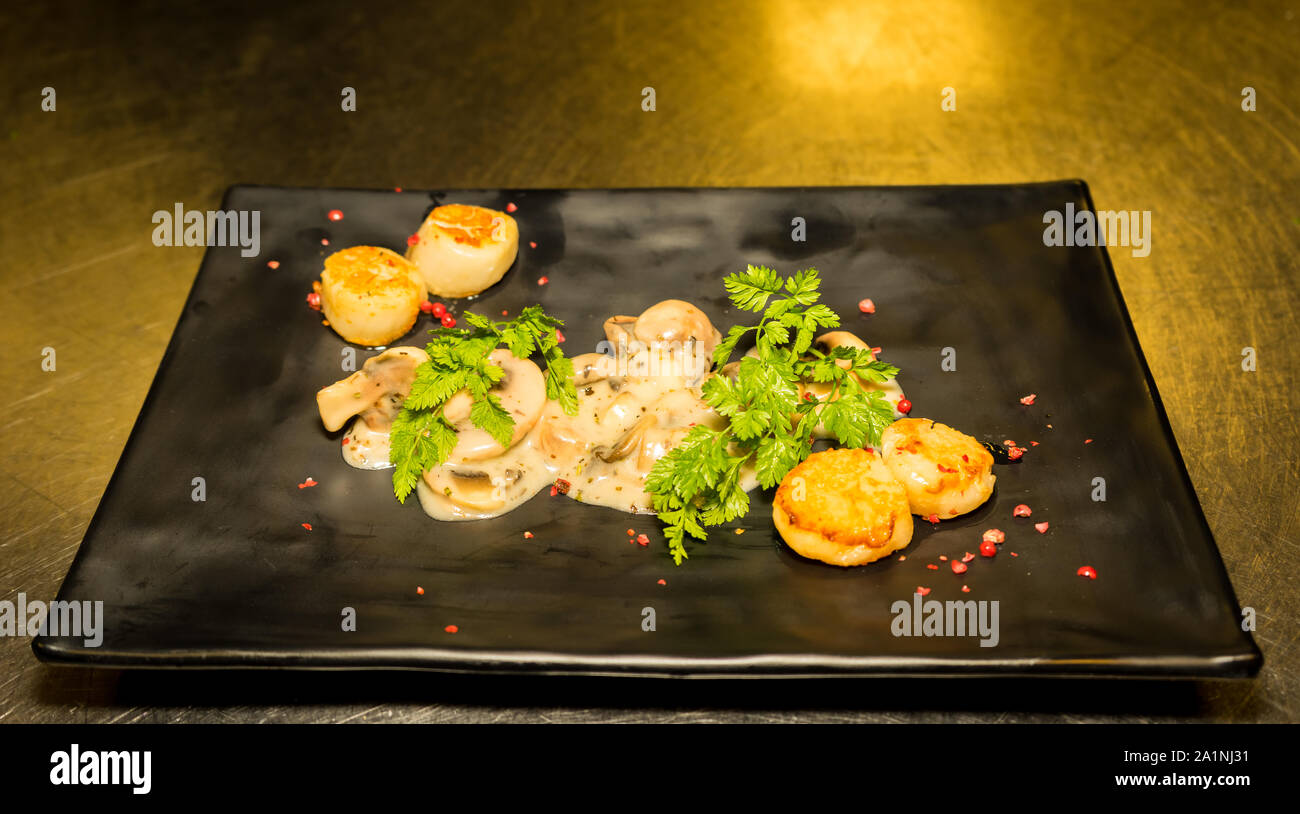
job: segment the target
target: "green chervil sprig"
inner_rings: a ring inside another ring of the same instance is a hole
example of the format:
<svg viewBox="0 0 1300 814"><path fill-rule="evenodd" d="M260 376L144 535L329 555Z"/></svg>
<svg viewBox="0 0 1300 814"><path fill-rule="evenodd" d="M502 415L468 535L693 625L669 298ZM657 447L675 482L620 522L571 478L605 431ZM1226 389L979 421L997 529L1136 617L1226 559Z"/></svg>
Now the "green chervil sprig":
<svg viewBox="0 0 1300 814"><path fill-rule="evenodd" d="M811 453L813 431L819 422L843 446L880 445L880 434L893 422L894 410L879 391L864 389L856 377L880 384L898 375L898 367L872 360L870 351L841 346L825 354L811 346L818 331L840 325L840 317L820 300L818 271L810 268L785 279L770 268L750 265L745 272L726 276L724 286L737 309L763 313L757 326L733 326L714 352L714 362L720 367L727 364L741 339L753 332L756 354L741 358L734 379L718 374L707 379L702 388L704 400L728 421L728 427L718 430L696 425L670 453L656 461L646 481L676 564L688 557L685 538L707 539L706 527L729 522L747 513L750 499L740 484L741 469L752 457L759 483L767 489L779 483L791 469ZM801 379L832 384L828 397L800 400L798 383Z"/></svg>
<svg viewBox="0 0 1300 814"><path fill-rule="evenodd" d="M390 461L394 464L393 481L395 496L404 503L424 472L445 462L457 443L457 433L444 414L445 403L458 392L466 389L473 399L469 421L508 447L514 430L514 420L490 390L505 374L488 356L502 344L517 358L526 359L540 351L546 370L547 398L558 401L567 414L577 414L578 406L572 363L560 350L556 331L564 323L546 314L540 306L529 306L513 320L498 322L468 311L461 316L470 328L440 328L430 331L434 338L426 347L430 360L417 366L414 382L390 431Z"/></svg>

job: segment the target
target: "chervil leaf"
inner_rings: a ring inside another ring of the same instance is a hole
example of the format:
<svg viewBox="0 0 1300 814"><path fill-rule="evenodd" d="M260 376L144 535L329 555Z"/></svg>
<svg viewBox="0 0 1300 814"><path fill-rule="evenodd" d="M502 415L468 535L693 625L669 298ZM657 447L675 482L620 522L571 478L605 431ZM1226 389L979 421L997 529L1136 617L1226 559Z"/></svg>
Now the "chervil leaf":
<svg viewBox="0 0 1300 814"><path fill-rule="evenodd" d="M769 347L785 344L789 341L789 329L779 322L767 322L764 328L763 340L767 343Z"/></svg>
<svg viewBox="0 0 1300 814"><path fill-rule="evenodd" d="M796 355L806 352L809 348L814 338L814 331L805 326L799 328L797 332L796 339L793 345L793 350Z"/></svg>
<svg viewBox="0 0 1300 814"><path fill-rule="evenodd" d="M824 403L818 413L823 426L843 445L850 448L860 448L865 445L866 431L864 426L866 406L865 399L860 394L860 390L843 393L835 400Z"/></svg>
<svg viewBox="0 0 1300 814"><path fill-rule="evenodd" d="M494 383L483 371L477 369L465 370L466 388L473 397L475 401L482 401L487 395Z"/></svg>
<svg viewBox="0 0 1300 814"><path fill-rule="evenodd" d="M866 422L866 443L874 447L879 447L881 443L881 435L895 420L893 407L885 398L881 392L872 390L866 393L867 401L867 408L863 416Z"/></svg>
<svg viewBox="0 0 1300 814"><path fill-rule="evenodd" d="M491 351L497 347L499 341L497 335L493 334L489 336L465 337L451 348L451 356L454 361L461 366L478 368L487 358Z"/></svg>
<svg viewBox="0 0 1300 814"><path fill-rule="evenodd" d="M774 414L793 411L797 405L799 396L795 384L799 378L793 373L789 364L782 364L780 359L764 361L754 357L746 357L741 363L736 386L742 400L763 408Z"/></svg>
<svg viewBox="0 0 1300 814"><path fill-rule="evenodd" d="M713 357L715 363L720 367L726 365L739 341L746 333L753 329L740 326L732 326L729 330L727 336L715 347Z"/></svg>
<svg viewBox="0 0 1300 814"><path fill-rule="evenodd" d="M850 386L836 400L823 405L818 414L823 425L840 443L847 447L859 448L867 445L879 446L881 434L894 420L892 407L879 391L865 391Z"/></svg>
<svg viewBox="0 0 1300 814"><path fill-rule="evenodd" d="M390 431L390 460L394 463L393 482L395 495L402 504L416 486L424 471L440 465L449 457L456 444L457 434L439 411L409 411L404 409L394 421Z"/></svg>
<svg viewBox="0 0 1300 814"><path fill-rule="evenodd" d="M807 374L812 381L821 383L841 381L847 376L847 372L837 364L835 358L824 358L813 361Z"/></svg>
<svg viewBox="0 0 1300 814"><path fill-rule="evenodd" d="M870 360L865 354L854 361L852 371L861 378L867 381L877 383L883 383L895 378L900 371L898 367L884 362Z"/></svg>
<svg viewBox="0 0 1300 814"><path fill-rule="evenodd" d="M431 359L432 363L444 369L451 369L458 365L452 355L452 343L443 341L430 342L426 349Z"/></svg>
<svg viewBox="0 0 1300 814"><path fill-rule="evenodd" d="M738 440L745 440L763 435L771 424L773 417L772 412L755 407L750 409L737 410L730 417L732 431Z"/></svg>
<svg viewBox="0 0 1300 814"><path fill-rule="evenodd" d="M755 311L762 311L771 295L781 290L783 284L781 279L773 269L765 267L749 265L745 272L732 274L724 278L724 286L736 306L744 310Z"/></svg>
<svg viewBox="0 0 1300 814"><path fill-rule="evenodd" d="M486 317L470 312L463 312L462 319L469 324L475 327L488 331L494 331L494 323Z"/></svg>
<svg viewBox="0 0 1300 814"><path fill-rule="evenodd" d="M788 313L798 304L794 299L784 298L773 301L766 309L763 316L764 321L784 321L792 316Z"/></svg>
<svg viewBox="0 0 1300 814"><path fill-rule="evenodd" d="M563 356L557 345L547 350L544 355L546 366L546 386L547 398L558 402L567 415L576 415L579 409L572 360Z"/></svg>
<svg viewBox="0 0 1300 814"><path fill-rule="evenodd" d="M798 272L786 281L785 288L793 301L799 305L811 305L820 298L819 288L820 282L818 271L814 268L809 268Z"/></svg>
<svg viewBox="0 0 1300 814"><path fill-rule="evenodd" d="M475 401L471 407L470 419L472 424L486 431L504 448L509 448L512 437L514 426L513 418L502 406L499 399L495 394L487 393L483 399Z"/></svg>
<svg viewBox="0 0 1300 814"><path fill-rule="evenodd" d="M502 341L514 356L518 358L527 358L536 350L536 336L529 330L521 326L512 326L503 329L501 333Z"/></svg>
<svg viewBox="0 0 1300 814"><path fill-rule="evenodd" d="M730 416L741 409L741 402L737 395L735 384L729 379L723 376L712 376L705 380L701 389L704 400L717 412L724 416Z"/></svg>
<svg viewBox="0 0 1300 814"><path fill-rule="evenodd" d="M431 365L418 365L411 388L404 402L404 406L414 410L428 409L440 405L465 386L467 372L463 370L449 370Z"/></svg>
<svg viewBox="0 0 1300 814"><path fill-rule="evenodd" d="M758 446L756 454L756 472L760 484L765 488L771 488L780 482L790 470L802 459L799 454L800 444L798 439L790 436L772 435L763 439Z"/></svg>
<svg viewBox="0 0 1300 814"><path fill-rule="evenodd" d="M805 326L811 330L815 330L819 328L836 327L840 325L840 318L834 311L824 304L819 303L810 307L804 312Z"/></svg>
<svg viewBox="0 0 1300 814"><path fill-rule="evenodd" d="M646 480L647 490L655 494L672 493L684 503L691 501L700 491L714 486L720 474L721 460L725 458L726 434L703 425L697 425L691 429L669 453L655 461Z"/></svg>

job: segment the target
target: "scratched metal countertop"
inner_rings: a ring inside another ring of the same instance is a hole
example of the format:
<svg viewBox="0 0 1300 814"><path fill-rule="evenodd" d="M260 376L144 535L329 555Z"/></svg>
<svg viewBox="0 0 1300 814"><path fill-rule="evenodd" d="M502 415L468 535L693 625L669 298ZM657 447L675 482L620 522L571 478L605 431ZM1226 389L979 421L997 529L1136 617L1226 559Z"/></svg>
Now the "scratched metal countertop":
<svg viewBox="0 0 1300 814"><path fill-rule="evenodd" d="M0 196L0 405L0 599L54 597L124 446L202 257L202 248L154 248L151 215L178 202L212 210L232 182L374 188L720 186L995 183L1085 178L1099 208L1152 211L1152 253L1111 252L1118 278L1200 499L1242 605L1254 608L1266 664L1256 681L974 681L679 682L397 673L132 673L49 667L34 660L28 638L0 637L0 721L1008 721L1299 721L1300 422L1297 418L1300 189L1300 8L1284 2L1248 2L1217 10L1202 4L898 2L652 2L629 4L383 4L382 16L361 4L325 0L282 11L208 4L183 11L144 2L128 13L58 3L6 6L0 31L0 140L5 180ZM357 89L357 112L340 111L342 87ZM57 370L41 370L43 348L56 348ZM642 111L642 87L655 87L656 110ZM955 89L957 110L941 111L943 88ZM1256 349L1257 371L1241 370L1245 347ZM55 88L56 110L41 110L43 87ZM1243 87L1255 88L1255 111L1242 110Z"/></svg>

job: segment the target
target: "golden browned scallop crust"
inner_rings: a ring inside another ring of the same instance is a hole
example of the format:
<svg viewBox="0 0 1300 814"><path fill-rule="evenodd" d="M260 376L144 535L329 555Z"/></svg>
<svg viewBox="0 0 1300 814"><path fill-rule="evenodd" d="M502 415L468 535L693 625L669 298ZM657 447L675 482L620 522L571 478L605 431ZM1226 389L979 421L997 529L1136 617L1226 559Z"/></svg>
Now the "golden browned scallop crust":
<svg viewBox="0 0 1300 814"><path fill-rule="evenodd" d="M992 472L993 456L974 438L947 425L922 418L905 418L895 422L882 433L882 456L887 467L906 488L912 513L921 516L934 515L946 519L970 512L984 503L992 493L996 479Z"/></svg>
<svg viewBox="0 0 1300 814"><path fill-rule="evenodd" d="M413 327L426 294L423 281L414 265L400 255L382 247L356 246L336 252L325 259L319 287L322 311L332 328L347 341L366 346L384 346L404 335Z"/></svg>
<svg viewBox="0 0 1300 814"><path fill-rule="evenodd" d="M779 533L792 549L803 556L840 566L860 565L875 561L907 546L912 536L913 524L906 491L876 454L860 449L834 449L813 454L789 472L778 488L774 499L773 520Z"/></svg>
<svg viewBox="0 0 1300 814"><path fill-rule="evenodd" d="M471 205L447 204L433 209L418 230L406 256L418 269L429 291L437 296L459 298L477 294L497 283L512 265L518 253L519 231L515 219L504 212Z"/></svg>

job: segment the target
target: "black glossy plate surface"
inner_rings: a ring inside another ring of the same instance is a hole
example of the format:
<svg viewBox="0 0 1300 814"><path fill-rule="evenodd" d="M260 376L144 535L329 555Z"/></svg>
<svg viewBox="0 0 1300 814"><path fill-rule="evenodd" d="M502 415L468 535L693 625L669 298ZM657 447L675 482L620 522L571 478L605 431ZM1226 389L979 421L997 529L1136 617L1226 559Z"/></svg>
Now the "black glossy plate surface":
<svg viewBox="0 0 1300 814"><path fill-rule="evenodd" d="M386 667L669 675L991 674L1253 676L1261 662L1184 469L1102 248L1045 247L1043 212L1092 206L1083 182L980 187L413 192L233 187L223 208L261 211L261 256L243 259L237 248L210 248L137 423L60 593L61 600L104 600L105 640L97 649L70 638L37 638L36 654L55 662L124 666ZM511 514L487 522L439 523L393 499L388 473L353 470L340 459L339 435L324 432L314 406L315 390L341 377L344 344L303 301L326 253L354 244L375 244L400 250L434 201L518 207L521 254L506 278L468 307L496 315L537 302L564 321L569 355L596 350L603 320L673 296L699 304L722 330L748 316L729 312L720 278L753 262L788 273L813 264L822 271L825 300L894 365L918 416L941 420L985 440L1011 439L1030 449L1020 464L998 466L994 498L974 513L936 526L920 521L906 556L847 571L801 559L781 543L770 522L770 493L756 492L741 536L721 528L680 567L673 566L655 520L541 495ZM893 602L910 601L918 585L932 589L927 599L999 601L999 643L981 648L978 637L896 637L891 632ZM982 531L992 526L1008 535L996 559L977 558L960 578L940 559L977 551ZM793 218L806 220L806 243L791 240ZM191 500L195 477L206 479L206 502ZM627 528L650 535L648 548L629 543ZM345 607L356 613L356 631L341 630ZM1098 477L1106 481L1106 502L1092 500ZM1011 517L1019 502L1033 507L1033 518ZM859 314L861 298L873 298L877 314ZM1083 564L1097 569L1096 581L1075 574ZM646 608L654 610L655 630L643 630ZM957 370L940 369L947 348Z"/></svg>

